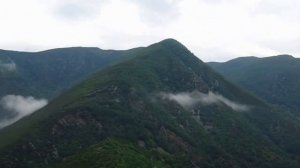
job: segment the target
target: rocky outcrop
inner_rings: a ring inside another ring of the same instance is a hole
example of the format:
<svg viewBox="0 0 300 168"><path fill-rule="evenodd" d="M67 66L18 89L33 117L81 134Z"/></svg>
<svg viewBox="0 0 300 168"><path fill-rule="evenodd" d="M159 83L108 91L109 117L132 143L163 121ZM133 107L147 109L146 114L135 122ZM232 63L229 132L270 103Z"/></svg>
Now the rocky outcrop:
<svg viewBox="0 0 300 168"><path fill-rule="evenodd" d="M61 135L64 133L64 129L72 127L83 127L89 125L94 127L97 129L101 130L103 126L102 125L99 121L98 121L87 111L79 111L75 113L71 113L64 116L60 119L57 122L52 128L51 133L53 135Z"/></svg>

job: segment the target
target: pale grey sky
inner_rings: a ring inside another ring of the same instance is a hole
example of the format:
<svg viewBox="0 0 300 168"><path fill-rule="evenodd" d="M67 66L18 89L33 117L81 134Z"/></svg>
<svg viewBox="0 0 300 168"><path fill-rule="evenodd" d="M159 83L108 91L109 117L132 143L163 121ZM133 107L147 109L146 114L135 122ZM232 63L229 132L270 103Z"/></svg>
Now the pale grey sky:
<svg viewBox="0 0 300 168"><path fill-rule="evenodd" d="M0 0L0 49L31 51L38 51L52 48L76 46L94 46L104 49L126 49L141 46L145 46L167 38L174 38L186 45L194 54L204 61L224 61L235 57L252 55L259 56L265 56L281 54L290 54L300 58L300 0L294 0L25 0Z"/></svg>

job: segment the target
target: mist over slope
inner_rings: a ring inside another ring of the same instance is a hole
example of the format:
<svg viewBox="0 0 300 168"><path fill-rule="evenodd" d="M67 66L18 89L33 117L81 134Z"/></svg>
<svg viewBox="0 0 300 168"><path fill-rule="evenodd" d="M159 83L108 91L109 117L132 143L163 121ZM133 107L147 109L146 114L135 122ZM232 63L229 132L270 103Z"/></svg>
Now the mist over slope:
<svg viewBox="0 0 300 168"><path fill-rule="evenodd" d="M47 105L48 101L45 99L36 99L33 97L25 97L18 95L8 95L3 97L0 100L0 109L1 109L8 112L8 116L4 117L0 121L0 129L11 124L12 124L25 116L29 115L39 109Z"/></svg>
<svg viewBox="0 0 300 168"><path fill-rule="evenodd" d="M0 72L3 73L16 71L17 68L15 63L12 61L6 62L2 62L4 61L0 60Z"/></svg>
<svg viewBox="0 0 300 168"><path fill-rule="evenodd" d="M36 97L52 98L58 95L62 90L70 87L89 76L89 75L118 60L126 59L126 53L129 53L133 51L129 51L102 50L98 48L91 48L76 47L72 48L67 48L55 49L39 52L29 53L31 52L21 52L0 50L0 87L1 85L0 93L0 97L10 94L27 96L30 95Z"/></svg>
<svg viewBox="0 0 300 168"><path fill-rule="evenodd" d="M121 51L109 50L102 50L98 48L92 48L75 47L71 48L66 48L54 49L35 53L0 50L0 99L2 99L2 105L0 108L0 128L8 125L16 121L29 113L25 113L5 108L5 103L3 103L10 95L20 96L17 98L21 101L20 97L24 97L24 102L28 102L29 98L45 100L50 100L57 96L64 91L75 85L97 71L116 62L128 59L127 55L132 52L138 51L140 49L125 50ZM34 108L30 113L38 109L39 108ZM20 106L17 103L16 108ZM25 110L27 106L25 105Z"/></svg>
<svg viewBox="0 0 300 168"><path fill-rule="evenodd" d="M100 167L104 161L107 167L117 167L114 165L121 163L123 167L133 167L132 163L137 167L145 167L149 157L157 167L188 168L198 167L253 168L268 168L281 167L296 168L300 166L299 158L300 154L300 123L293 115L286 112L277 110L229 82L196 57L185 47L177 41L172 39L168 39L142 49L138 52L132 52L129 60L120 63L106 68L100 71L55 99L42 109L1 130L0 135L0 167L69 167L90 162ZM238 110L237 106L251 107L244 111ZM195 104L185 100L195 100ZM114 162L115 157L122 162ZM111 150L107 150L107 146L111 147ZM140 162L134 158L141 158Z"/></svg>
<svg viewBox="0 0 300 168"><path fill-rule="evenodd" d="M237 103L232 101L221 95L214 93L210 91L206 94L198 91L194 91L192 92L185 92L179 93L173 94L175 93L160 93L160 95L163 99L167 99L172 100L176 102L186 109L190 109L196 107L194 106L200 105L205 106L215 104L224 104L229 107L236 111L248 111L250 107L246 105Z"/></svg>

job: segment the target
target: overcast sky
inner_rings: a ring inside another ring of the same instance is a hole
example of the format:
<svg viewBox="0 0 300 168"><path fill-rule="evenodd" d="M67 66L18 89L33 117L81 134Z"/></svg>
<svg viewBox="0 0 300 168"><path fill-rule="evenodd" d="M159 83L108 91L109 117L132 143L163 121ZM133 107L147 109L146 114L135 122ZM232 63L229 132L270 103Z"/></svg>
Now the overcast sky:
<svg viewBox="0 0 300 168"><path fill-rule="evenodd" d="M186 46L203 61L224 61L241 56L265 56L281 54L290 54L300 58L300 0L294 0L0 0L0 48L4 49L28 51L38 51L52 48L76 46L94 46L104 49L126 49L141 46L145 46L167 38L175 38Z"/></svg>

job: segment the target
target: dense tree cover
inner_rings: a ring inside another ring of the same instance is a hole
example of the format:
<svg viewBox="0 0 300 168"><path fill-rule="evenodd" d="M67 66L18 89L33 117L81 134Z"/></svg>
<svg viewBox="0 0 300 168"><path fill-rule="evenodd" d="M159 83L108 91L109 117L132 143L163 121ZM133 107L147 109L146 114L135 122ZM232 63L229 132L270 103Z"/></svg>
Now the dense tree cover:
<svg viewBox="0 0 300 168"><path fill-rule="evenodd" d="M300 166L299 160L300 142L300 123L293 115L287 112L277 110L253 96L235 86L213 71L178 42L171 38L130 54L132 59L104 69L55 99L47 106L39 111L0 131L0 167L51 167L60 166L66 168L81 164L91 168L95 165L110 167L128 167L145 163L144 167L150 166L157 167L209 167L213 168L224 167L282 168L284 167L295 168ZM190 109L183 108L174 101L163 99L158 94L162 92L173 93L187 92L195 90L205 93L212 91L221 95L233 101L250 106L249 111L240 112L232 109L221 103L204 106L198 105ZM152 164L147 164L150 158ZM198 115L193 112L199 111ZM135 158L140 158L138 162Z"/></svg>
<svg viewBox="0 0 300 168"><path fill-rule="evenodd" d="M76 47L72 48L67 48L55 49L39 52L30 53L28 52L20 52L0 50L0 100L3 96L12 95L32 96L36 98L41 98L52 99L57 96L62 92L68 89L86 78L90 75L100 70L109 65L126 60L131 52L137 52L139 48L121 51L109 50L102 50L98 48L91 48ZM0 120L5 117L9 117L11 114L0 107Z"/></svg>
<svg viewBox="0 0 300 168"><path fill-rule="evenodd" d="M166 158L165 162L169 161L168 160L168 156L160 156L163 154L157 153L152 153L140 147L136 147L136 146L123 140L107 139L98 144L93 145L81 153L78 154L67 159L61 163L56 167L61 168L89 168L87 167L104 168L112 167L119 168L154 168L152 167L161 168L170 168L166 164L168 163L162 163L156 159L159 157L163 157Z"/></svg>
<svg viewBox="0 0 300 168"><path fill-rule="evenodd" d="M280 56L275 56L263 58L251 57L243 57L231 60L227 62L221 63L209 63L209 65L228 79L234 82L243 88L250 91L254 94L260 97L268 102L278 106L282 108L288 109L298 115L300 115L300 58L295 58L289 55L278 55Z"/></svg>

